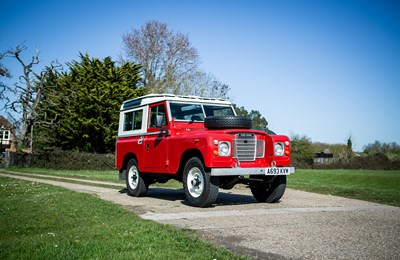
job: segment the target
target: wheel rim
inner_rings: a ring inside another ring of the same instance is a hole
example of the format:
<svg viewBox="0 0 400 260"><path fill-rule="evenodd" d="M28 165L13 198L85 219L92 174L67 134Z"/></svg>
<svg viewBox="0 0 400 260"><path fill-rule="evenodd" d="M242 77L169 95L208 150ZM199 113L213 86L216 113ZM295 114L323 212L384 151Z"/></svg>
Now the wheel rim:
<svg viewBox="0 0 400 260"><path fill-rule="evenodd" d="M138 185L139 173L137 167L133 165L129 170L128 173L128 182L131 189L136 189L136 188Z"/></svg>
<svg viewBox="0 0 400 260"><path fill-rule="evenodd" d="M202 173L200 169L196 167L194 167L190 169L190 170L187 177L187 182L188 190L191 196L196 198L200 196L203 192L204 188L204 178Z"/></svg>

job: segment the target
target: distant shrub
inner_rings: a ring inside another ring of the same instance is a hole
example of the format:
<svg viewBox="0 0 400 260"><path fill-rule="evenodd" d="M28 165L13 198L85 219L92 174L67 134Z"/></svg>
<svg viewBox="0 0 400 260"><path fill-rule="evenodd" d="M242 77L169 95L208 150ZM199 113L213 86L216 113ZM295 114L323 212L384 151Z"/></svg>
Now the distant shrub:
<svg viewBox="0 0 400 260"><path fill-rule="evenodd" d="M314 168L323 169L355 169L376 170L400 170L400 160L396 159L391 161L386 154L380 153L375 154L366 156L359 156L337 161L331 164L314 165Z"/></svg>
<svg viewBox="0 0 400 260"><path fill-rule="evenodd" d="M303 168L308 168L312 167L313 163L314 156L315 154L313 150L311 141L308 137L304 136L294 135L291 138L291 164L296 167Z"/></svg>

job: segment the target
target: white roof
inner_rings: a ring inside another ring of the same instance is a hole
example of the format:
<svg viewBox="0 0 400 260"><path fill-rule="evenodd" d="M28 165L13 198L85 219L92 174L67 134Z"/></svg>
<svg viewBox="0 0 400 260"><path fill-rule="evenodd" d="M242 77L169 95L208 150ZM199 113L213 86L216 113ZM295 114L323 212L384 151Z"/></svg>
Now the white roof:
<svg viewBox="0 0 400 260"><path fill-rule="evenodd" d="M178 101L183 102L204 103L220 104L229 105L233 104L229 101L224 99L213 98L209 98L196 96L187 96L168 94L150 94L143 96L130 100L124 101L121 107L121 110L138 106L142 106L159 102L164 101Z"/></svg>

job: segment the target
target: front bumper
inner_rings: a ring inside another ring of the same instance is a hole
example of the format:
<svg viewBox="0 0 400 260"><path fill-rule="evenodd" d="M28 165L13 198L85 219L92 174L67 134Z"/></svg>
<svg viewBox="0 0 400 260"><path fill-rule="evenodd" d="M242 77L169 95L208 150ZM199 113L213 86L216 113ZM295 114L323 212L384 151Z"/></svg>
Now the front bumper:
<svg viewBox="0 0 400 260"><path fill-rule="evenodd" d="M276 167L254 168L242 168L236 167L238 168L212 168L211 171L211 176L231 176L252 175L265 175L270 176L285 175L289 175L294 173L296 168L292 167Z"/></svg>

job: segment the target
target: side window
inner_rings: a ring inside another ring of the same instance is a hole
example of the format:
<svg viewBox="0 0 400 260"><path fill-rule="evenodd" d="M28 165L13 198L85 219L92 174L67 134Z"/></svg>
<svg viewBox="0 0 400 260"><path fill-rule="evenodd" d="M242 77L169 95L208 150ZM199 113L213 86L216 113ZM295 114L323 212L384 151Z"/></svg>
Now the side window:
<svg viewBox="0 0 400 260"><path fill-rule="evenodd" d="M150 108L150 117L149 128L156 128L157 116L162 116L162 125L165 126L167 125L166 110L164 104L160 105L154 106Z"/></svg>
<svg viewBox="0 0 400 260"><path fill-rule="evenodd" d="M136 130L140 130L142 127L143 110L140 110L135 112L134 121L134 128L132 129Z"/></svg>
<svg viewBox="0 0 400 260"><path fill-rule="evenodd" d="M124 126L123 130L126 131L134 130L133 129L133 113L135 112L127 112L126 114L125 112L124 119Z"/></svg>
<svg viewBox="0 0 400 260"><path fill-rule="evenodd" d="M139 111L134 111L128 112L124 114L124 126L123 130L125 131L140 130L142 126L142 122L143 110L137 110Z"/></svg>

